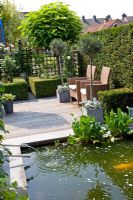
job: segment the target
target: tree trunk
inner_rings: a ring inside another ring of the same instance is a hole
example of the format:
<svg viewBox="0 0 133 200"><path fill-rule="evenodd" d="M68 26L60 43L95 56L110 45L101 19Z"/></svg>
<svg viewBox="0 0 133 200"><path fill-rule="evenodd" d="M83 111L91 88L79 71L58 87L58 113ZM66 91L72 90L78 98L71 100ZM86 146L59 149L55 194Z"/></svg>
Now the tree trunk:
<svg viewBox="0 0 133 200"><path fill-rule="evenodd" d="M60 60L59 56L56 56L57 68L57 72L59 76L61 74L60 69Z"/></svg>
<svg viewBox="0 0 133 200"><path fill-rule="evenodd" d="M92 73L92 57L90 57L90 100L93 101L93 86Z"/></svg>
<svg viewBox="0 0 133 200"><path fill-rule="evenodd" d="M59 57L60 70L61 83L63 85L64 84L63 77L63 68L61 59L63 58Z"/></svg>

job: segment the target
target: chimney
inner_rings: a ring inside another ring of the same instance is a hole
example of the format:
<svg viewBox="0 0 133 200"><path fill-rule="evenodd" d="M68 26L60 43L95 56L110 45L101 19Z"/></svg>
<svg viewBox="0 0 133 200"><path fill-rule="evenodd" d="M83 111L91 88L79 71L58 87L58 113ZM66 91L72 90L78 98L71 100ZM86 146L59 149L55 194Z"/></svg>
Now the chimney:
<svg viewBox="0 0 133 200"><path fill-rule="evenodd" d="M97 21L96 14L95 16L94 14L93 19L96 23Z"/></svg>
<svg viewBox="0 0 133 200"><path fill-rule="evenodd" d="M107 15L105 18L106 22L110 20L111 20L111 15Z"/></svg>
<svg viewBox="0 0 133 200"><path fill-rule="evenodd" d="M84 22L86 21L85 16L82 16L83 23Z"/></svg>
<svg viewBox="0 0 133 200"><path fill-rule="evenodd" d="M123 21L128 22L127 17L127 16L124 12L122 15L122 20L125 20Z"/></svg>

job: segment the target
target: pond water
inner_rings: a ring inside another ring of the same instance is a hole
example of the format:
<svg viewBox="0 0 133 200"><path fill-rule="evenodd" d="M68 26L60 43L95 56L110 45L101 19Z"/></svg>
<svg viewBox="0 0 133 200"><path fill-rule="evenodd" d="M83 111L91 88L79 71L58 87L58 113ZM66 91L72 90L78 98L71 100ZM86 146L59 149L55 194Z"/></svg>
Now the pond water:
<svg viewBox="0 0 133 200"><path fill-rule="evenodd" d="M30 152L31 158L24 158L25 169L28 183L28 190L31 200L103 200L133 200L133 141L123 141L118 143L104 146L105 147L83 146L77 145L73 146L69 146L65 144L58 145L52 146L46 146L38 148L36 152Z"/></svg>

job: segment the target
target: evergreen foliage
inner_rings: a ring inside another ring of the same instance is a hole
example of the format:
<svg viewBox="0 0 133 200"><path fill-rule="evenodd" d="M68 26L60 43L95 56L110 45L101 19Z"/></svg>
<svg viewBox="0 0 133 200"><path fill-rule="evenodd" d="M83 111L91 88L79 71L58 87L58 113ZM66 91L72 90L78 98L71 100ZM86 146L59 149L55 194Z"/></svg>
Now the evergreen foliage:
<svg viewBox="0 0 133 200"><path fill-rule="evenodd" d="M132 87L133 89L133 24L127 24L129 25L124 25L101 31L99 31L95 33L90 33L92 34L99 37L99 39L103 42L103 46L104 46L101 52L101 53L98 54L94 60L94 64L96 65L99 70L100 73L102 66L107 66L111 68L111 79L110 77L111 83L111 87L113 88L128 87Z"/></svg>
<svg viewBox="0 0 133 200"><path fill-rule="evenodd" d="M27 16L23 21L20 27L22 34L23 35L27 37L29 42L35 46L48 48L49 45L52 40L56 38L60 38L64 41L69 41L73 42L76 41L80 33L81 29L81 24L80 19L76 14L76 13L70 10L69 11L69 6L63 3L59 2L53 2L55 3L50 3L43 6L36 12L30 12Z"/></svg>
<svg viewBox="0 0 133 200"><path fill-rule="evenodd" d="M101 102L102 106L105 112L106 111L108 113L112 110L116 112L118 107L122 109L122 111L127 111L127 106L132 107L133 107L133 90L131 89L125 88L121 88L119 89L114 89L107 91L100 91L98 94L99 99Z"/></svg>

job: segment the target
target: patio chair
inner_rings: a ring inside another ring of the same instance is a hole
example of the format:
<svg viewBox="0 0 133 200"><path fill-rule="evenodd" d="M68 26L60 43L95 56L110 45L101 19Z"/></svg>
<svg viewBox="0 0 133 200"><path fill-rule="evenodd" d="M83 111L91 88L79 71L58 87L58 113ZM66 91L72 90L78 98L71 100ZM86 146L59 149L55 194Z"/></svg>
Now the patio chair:
<svg viewBox="0 0 133 200"><path fill-rule="evenodd" d="M101 91L108 90L109 88L109 82L110 72L110 68L108 67L103 67L101 72L101 76L100 81L93 81L93 97L97 98L98 100L98 92ZM80 81L79 84L81 96L81 101L83 102L87 100L90 100L90 82L88 81Z"/></svg>
<svg viewBox="0 0 133 200"><path fill-rule="evenodd" d="M81 101L80 86L80 81L89 81L90 79L90 65L88 65L86 73L86 77L79 77L69 78L68 81L70 93L70 100L72 104L72 97L76 99L79 107L79 102ZM92 66L92 77L93 81L94 79L95 74L96 66Z"/></svg>

